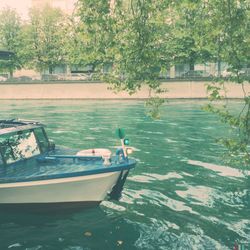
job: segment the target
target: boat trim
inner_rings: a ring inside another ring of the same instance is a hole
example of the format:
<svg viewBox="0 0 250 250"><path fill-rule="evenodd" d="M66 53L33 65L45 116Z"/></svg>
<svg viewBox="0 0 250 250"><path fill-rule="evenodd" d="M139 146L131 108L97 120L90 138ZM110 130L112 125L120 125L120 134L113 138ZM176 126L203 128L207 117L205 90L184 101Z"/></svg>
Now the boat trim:
<svg viewBox="0 0 250 250"><path fill-rule="evenodd" d="M0 130L0 135L1 135L17 132L19 131L30 130L37 128L41 128L42 127L43 129L43 125L37 124L26 124L28 125L23 125L16 127L12 127L1 129Z"/></svg>
<svg viewBox="0 0 250 250"><path fill-rule="evenodd" d="M19 187L30 186L41 185L56 184L63 183L80 181L85 180L97 179L95 175L89 175L85 176L83 175L81 176L80 176L64 178L54 179L56 178L43 180L25 181L21 182L5 183L0 184L0 188L6 188ZM111 173L101 173L103 174L98 174L98 176L99 178L106 177Z"/></svg>
<svg viewBox="0 0 250 250"><path fill-rule="evenodd" d="M111 166L105 167L98 169L88 170L77 172L64 173L60 174L48 175L31 177L29 178L25 177L15 178L11 178L7 179L7 178L0 179L0 187L5 184L12 183L18 183L23 182L21 183L27 182L48 180L59 179L67 178L68 179L72 177L81 177L91 175L101 174L120 171L127 170L134 168L136 163L135 160L129 160L129 161L114 167Z"/></svg>

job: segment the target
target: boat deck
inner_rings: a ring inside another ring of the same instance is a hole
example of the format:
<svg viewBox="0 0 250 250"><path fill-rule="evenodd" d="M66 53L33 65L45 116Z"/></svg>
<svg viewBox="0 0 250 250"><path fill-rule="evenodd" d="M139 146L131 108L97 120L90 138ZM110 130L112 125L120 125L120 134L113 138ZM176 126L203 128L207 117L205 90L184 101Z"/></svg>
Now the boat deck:
<svg viewBox="0 0 250 250"><path fill-rule="evenodd" d="M42 157L35 157L31 159L21 161L17 163L2 167L0 167L0 184L7 183L22 182L42 180L72 177L89 175L112 172L125 170L128 169L133 168L135 164L135 160L130 160L123 163L116 164L115 157L112 157L112 164L108 166L103 165L103 161L100 157L88 158L83 158L75 156L64 156L60 155L55 157L54 156Z"/></svg>

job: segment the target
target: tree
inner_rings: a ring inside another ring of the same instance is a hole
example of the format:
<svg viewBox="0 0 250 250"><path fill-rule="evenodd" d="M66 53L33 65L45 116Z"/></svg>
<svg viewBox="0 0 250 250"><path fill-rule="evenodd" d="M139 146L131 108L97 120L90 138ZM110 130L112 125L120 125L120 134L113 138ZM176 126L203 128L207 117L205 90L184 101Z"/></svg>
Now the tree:
<svg viewBox="0 0 250 250"><path fill-rule="evenodd" d="M150 91L161 92L158 74L162 67L185 62L190 64L190 68L194 68L194 63L208 61L224 61L229 65L233 75L229 80L241 85L244 91L245 80L240 72L244 64L249 63L250 40L249 35L249 4L244 0L213 0L207 1L203 0L163 1L146 0L112 1L99 1L81 0L79 2L81 19L83 31L86 36L92 58L98 58L100 65L109 60L113 63L113 69L106 79L118 90L125 90L132 94L144 85L149 86ZM231 157L226 159L234 159L237 166L240 162L244 167L249 168L250 164L249 144L250 140L250 99L245 92L245 107L239 115L232 115L226 105L221 109L209 104L207 109L220 115L222 120L234 128L236 137L219 140L226 146ZM208 86L212 92L211 99L222 99L220 93L221 85ZM151 113L157 115L155 107L159 107L159 102L150 100Z"/></svg>
<svg viewBox="0 0 250 250"><path fill-rule="evenodd" d="M5 8L7 9L3 9L0 13L0 46L4 49L14 53L9 59L10 60L0 61L0 69L9 71L10 77L12 77L15 69L21 68L22 64L22 60L20 56L20 50L21 38L20 34L21 30L21 23L20 18L17 13L13 10L9 8Z"/></svg>
<svg viewBox="0 0 250 250"><path fill-rule="evenodd" d="M88 52L89 47L87 42L87 38L85 34L82 30L83 30L82 24L79 19L79 17L75 16L74 13L68 18L67 27L67 38L65 44L65 48L67 56L67 64L71 66L75 65L78 67L83 67L90 64L95 67L98 63L98 59L96 57L90 56L92 55L89 50Z"/></svg>
<svg viewBox="0 0 250 250"><path fill-rule="evenodd" d="M48 69L49 73L53 73L55 67L59 65L64 64L66 59L65 42L67 31L67 25L65 17L59 9L57 9L47 6L42 9L31 9L29 14L30 18L30 22L24 28L24 38L26 46L26 52L24 56L27 60L29 66L33 67L38 70L41 71Z"/></svg>
<svg viewBox="0 0 250 250"><path fill-rule="evenodd" d="M156 96L162 91L160 87L159 74L161 69L169 66L169 54L166 50L166 42L168 39L167 34L169 26L165 20L165 12L167 9L168 1L164 0L156 1L133 0L127 1L99 1L81 0L79 3L79 13L83 28L82 31L86 36L89 58L98 63L98 67L102 68L105 63L109 63L113 65L112 71L105 75L105 80L112 84L114 90L124 90L132 94L140 89L143 84L149 87L149 95L153 98L148 103L151 108L149 111L151 115L158 116L156 109L163 101Z"/></svg>
<svg viewBox="0 0 250 250"><path fill-rule="evenodd" d="M228 103L225 90L226 84L220 80L208 86L211 101L225 100L224 105L220 106L209 104L206 109L219 115L222 121L231 127L233 131L233 136L231 137L219 139L219 142L223 144L227 149L227 159L229 163L244 170L250 168L250 99L249 93L246 93L244 86L249 83L249 77L246 75L241 73L242 68L250 62L250 36L248 31L250 22L249 9L249 2L242 0L214 0L209 2L207 9L210 14L210 18L207 22L212 31L203 36L213 49L213 42L217 40L220 46L218 51L220 59L227 63L231 72L231 77L226 80L241 85L244 96L244 104L242 110L237 114L231 112Z"/></svg>
<svg viewBox="0 0 250 250"><path fill-rule="evenodd" d="M185 63L189 64L190 70L194 70L194 66L196 63L214 61L215 59L210 46L208 46L204 37L207 31L209 32L212 30L207 30L207 24L206 22L207 18L210 18L209 13L207 9L206 1L200 0L193 1L191 0L186 0L182 1L173 1L171 5L172 12L174 13L172 20L171 46L174 53L173 58L175 64L181 64Z"/></svg>
<svg viewBox="0 0 250 250"><path fill-rule="evenodd" d="M109 63L113 61L111 50L114 48L114 37L115 33L114 26L114 20L111 16L110 4L109 1L88 0L78 1L78 7L79 23L78 35L82 34L81 36L82 40L82 44L84 48L85 60L86 64L92 64L97 71L101 72L105 63Z"/></svg>

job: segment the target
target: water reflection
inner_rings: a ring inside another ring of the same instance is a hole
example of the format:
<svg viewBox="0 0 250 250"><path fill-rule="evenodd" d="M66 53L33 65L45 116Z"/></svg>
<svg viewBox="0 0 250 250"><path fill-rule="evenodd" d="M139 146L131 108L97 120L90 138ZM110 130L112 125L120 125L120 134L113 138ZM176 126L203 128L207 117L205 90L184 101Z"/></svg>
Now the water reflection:
<svg viewBox="0 0 250 250"><path fill-rule="evenodd" d="M174 172L163 175L157 174L142 173L141 175L135 175L127 178L129 179L129 180L137 182L142 182L149 183L155 181L162 181L172 179L181 179L182 177L181 175Z"/></svg>
<svg viewBox="0 0 250 250"><path fill-rule="evenodd" d="M181 197L187 200L189 200L189 202L193 204L197 204L211 207L212 205L213 207L213 194L214 190L211 188L203 186L186 186L184 187L188 189L186 190L176 190L176 194Z"/></svg>
<svg viewBox="0 0 250 250"><path fill-rule="evenodd" d="M222 166L214 164L199 161L189 160L188 159L188 164L196 166L200 166L206 168L210 170L212 170L218 173L218 175L231 177L235 178L236 177L246 177L246 173L248 175L250 175L250 171L245 171L245 173L243 173L239 170L234 168L232 168L228 166Z"/></svg>
<svg viewBox="0 0 250 250"><path fill-rule="evenodd" d="M83 212L60 214L61 215L15 214L16 215L5 213L0 215L0 223L1 239L5 239L3 243L1 240L1 249L56 249L101 249L115 249L119 244L123 247L127 247L131 240L136 240L139 236L132 225L124 220L124 218L118 217L113 214L105 212L100 208L93 208ZM127 231L132 234L128 236ZM32 235L28 234L32 231Z"/></svg>

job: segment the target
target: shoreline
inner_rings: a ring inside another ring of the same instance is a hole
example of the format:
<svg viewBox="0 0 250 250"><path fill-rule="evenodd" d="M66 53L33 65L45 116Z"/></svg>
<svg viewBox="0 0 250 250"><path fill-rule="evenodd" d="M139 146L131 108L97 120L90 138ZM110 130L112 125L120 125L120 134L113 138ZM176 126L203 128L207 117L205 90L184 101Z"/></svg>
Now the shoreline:
<svg viewBox="0 0 250 250"><path fill-rule="evenodd" d="M115 94L110 88L110 85L105 83L95 83L90 83L38 83L34 84L28 83L15 83L9 84L0 83L0 100L35 100L39 99L50 100L62 100L66 99L71 100L146 100L149 98L149 91L147 86L143 86L140 91L132 95L130 95L124 91ZM206 89L208 82L195 81L165 82L160 85L168 91L159 95L165 99L202 99L200 100L208 99ZM227 97L230 99L244 99L244 94L241 86L234 83L224 83L227 90ZM249 84L245 84L245 89L248 96L250 93L250 88Z"/></svg>

